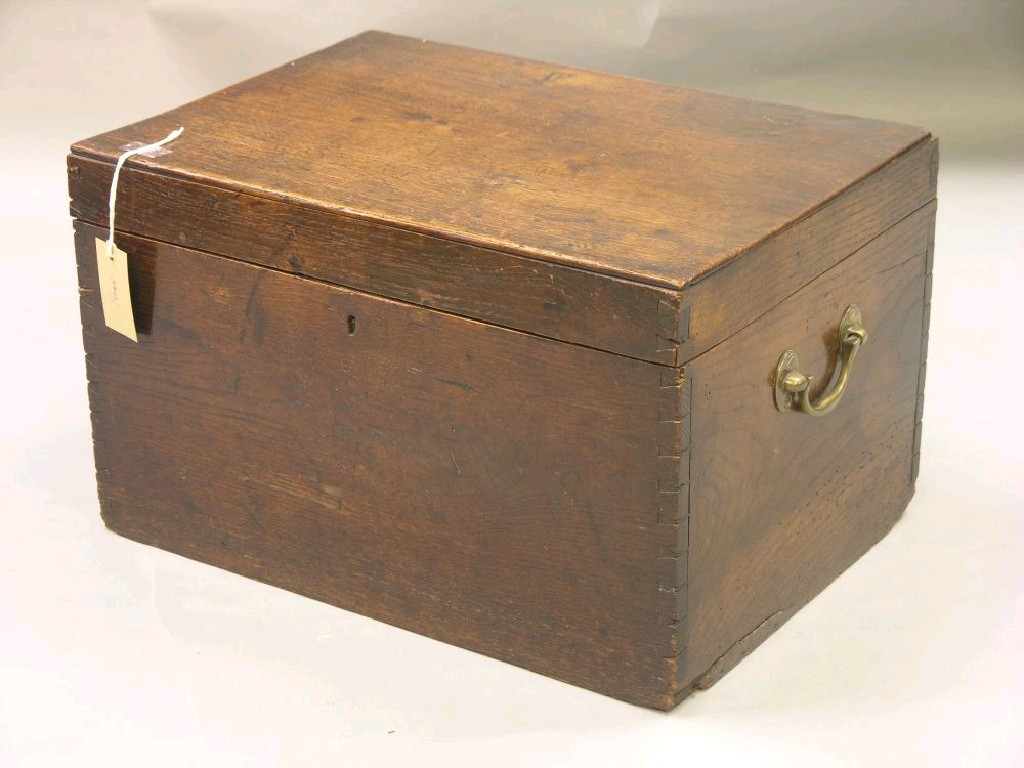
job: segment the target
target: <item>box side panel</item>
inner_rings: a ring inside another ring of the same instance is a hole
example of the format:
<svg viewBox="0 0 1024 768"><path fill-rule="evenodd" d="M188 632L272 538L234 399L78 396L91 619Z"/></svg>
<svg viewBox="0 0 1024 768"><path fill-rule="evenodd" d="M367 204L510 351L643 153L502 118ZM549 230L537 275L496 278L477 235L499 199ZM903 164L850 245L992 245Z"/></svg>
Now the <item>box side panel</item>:
<svg viewBox="0 0 1024 768"><path fill-rule="evenodd" d="M925 304L925 282L935 208L933 203L911 215L728 340L688 363L693 389L691 463L693 482L689 535L687 664L680 693L710 685L882 537L902 513L913 492L912 470ZM785 349L797 350L801 372L816 377L811 389L816 396L835 377L838 322L848 304L859 304L869 337L855 361L846 394L834 411L818 419L796 411L776 411L773 384L776 364Z"/></svg>
<svg viewBox="0 0 1024 768"><path fill-rule="evenodd" d="M679 561L669 539L680 530L658 507L679 461L657 459L678 435L681 382L665 379L666 367L532 336L218 257L125 235L118 242L130 253L138 345L104 328L95 282L94 238L103 230L78 222L77 233L83 321L101 508L107 526L127 536L638 704L671 707L676 665L675 620L659 586L674 587Z"/></svg>
<svg viewBox="0 0 1024 768"><path fill-rule="evenodd" d="M418 233L320 208L268 198L154 173L131 162L123 168L119 182L117 220L119 230L176 245L280 269L362 291L450 312L504 327L665 364L675 364L679 337L679 292L567 266ZM113 164L70 155L68 165L72 216L96 224L106 224Z"/></svg>
<svg viewBox="0 0 1024 768"><path fill-rule="evenodd" d="M679 352L679 360L684 361L703 353L753 321L896 223L935 199L938 143L934 138L918 144L816 211L761 243L686 288L683 294L684 313L688 317Z"/></svg>

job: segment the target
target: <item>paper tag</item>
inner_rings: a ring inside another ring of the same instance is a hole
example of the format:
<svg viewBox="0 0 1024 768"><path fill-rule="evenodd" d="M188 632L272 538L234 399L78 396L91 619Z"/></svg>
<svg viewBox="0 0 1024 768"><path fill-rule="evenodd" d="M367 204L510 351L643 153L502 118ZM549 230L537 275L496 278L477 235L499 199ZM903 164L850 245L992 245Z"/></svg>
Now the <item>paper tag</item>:
<svg viewBox="0 0 1024 768"><path fill-rule="evenodd" d="M128 255L114 244L108 256L108 245L106 241L96 238L97 265L101 298L105 323L110 328L137 342L136 330L132 308L128 276Z"/></svg>

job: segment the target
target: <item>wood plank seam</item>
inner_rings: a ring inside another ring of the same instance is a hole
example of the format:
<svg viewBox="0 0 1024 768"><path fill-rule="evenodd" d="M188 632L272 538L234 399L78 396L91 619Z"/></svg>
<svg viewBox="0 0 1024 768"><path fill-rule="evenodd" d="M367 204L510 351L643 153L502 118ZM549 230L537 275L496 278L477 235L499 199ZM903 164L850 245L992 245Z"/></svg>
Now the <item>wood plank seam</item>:
<svg viewBox="0 0 1024 768"><path fill-rule="evenodd" d="M810 279L808 284L812 283L823 275L853 258L869 247L891 230L898 226L935 202L934 198L920 206L885 229L879 232L861 245L854 251ZM703 355L731 340L732 336L740 333L750 326L760 321L764 317L803 291L805 286L801 286L789 294L782 297L777 301L758 315L736 329L733 334L701 351L699 355Z"/></svg>
<svg viewBox="0 0 1024 768"><path fill-rule="evenodd" d="M500 329L530 337L596 351L624 358L653 364L671 371L675 371L676 348L657 351L661 360L649 359L578 342L545 335L537 332L508 327L503 325L434 306L427 306L411 301L382 294L378 294L337 282L263 264L255 265L245 259L207 251L191 246L181 246L168 241L146 236L118 227L116 234L143 238L152 242L179 248L187 248L194 252L243 264L290 276L296 279L383 299L406 306L428 310L482 325ZM84 219L76 218L73 222L94 226L102 226ZM89 290L80 288L80 292Z"/></svg>
<svg viewBox="0 0 1024 768"><path fill-rule="evenodd" d="M684 288L684 298L692 308L695 330L681 346L679 360L685 362L709 350L770 310L780 296L790 296L801 287L812 270L795 271L784 266L798 256L804 269L813 266L812 280L867 244L871 239L930 203L935 197L932 168L935 156L935 144L933 140L919 144L885 164L879 171L792 226L784 228L751 250L747 257L733 261L695 280ZM871 220L870 226L851 227L851 222Z"/></svg>
<svg viewBox="0 0 1024 768"><path fill-rule="evenodd" d="M176 181L131 164L122 172L118 231L151 240L237 260L505 327L666 365L675 365L679 322L677 290L542 260L516 251L501 251L437 238L386 223L376 223L243 192L233 192L196 181ZM67 156L72 218L105 227L112 164L71 155ZM251 239L253 218L281 221L274 235ZM507 280L529 293L525 304L515 297L517 292L503 291ZM423 254L440 254L429 270L423 262ZM607 306L621 306L613 320L608 317ZM380 254L367 261L366 251Z"/></svg>
<svg viewBox="0 0 1024 768"><path fill-rule="evenodd" d="M878 178L900 168L904 163L914 159L915 152L935 141L929 133L907 146L903 150L889 158L882 164L850 182L831 196L821 201L817 206L775 230L769 232L737 249L726 258L721 259L714 267L692 278L689 284L694 285L714 276L717 272L727 269L740 256L753 251L790 230L795 230L800 224L822 212L830 206L854 195L863 182L869 179ZM935 173L931 172L932 185L934 185Z"/></svg>

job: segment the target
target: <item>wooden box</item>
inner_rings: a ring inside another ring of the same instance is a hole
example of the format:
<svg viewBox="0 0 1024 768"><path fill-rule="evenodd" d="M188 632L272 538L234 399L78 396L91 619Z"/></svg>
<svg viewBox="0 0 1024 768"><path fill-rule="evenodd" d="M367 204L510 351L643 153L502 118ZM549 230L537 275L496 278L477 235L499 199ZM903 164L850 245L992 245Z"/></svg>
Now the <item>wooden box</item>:
<svg viewBox="0 0 1024 768"><path fill-rule="evenodd" d="M918 463L936 190L937 142L918 128L753 101L370 32L154 118L74 144L68 162L100 503L106 525L129 537L634 703L664 710L715 681L885 534L911 498ZM181 124L186 132L160 156L131 158L118 186L117 242L128 254L138 343L105 327L97 287L95 239L105 238L112 170L127 145L157 140Z"/></svg>

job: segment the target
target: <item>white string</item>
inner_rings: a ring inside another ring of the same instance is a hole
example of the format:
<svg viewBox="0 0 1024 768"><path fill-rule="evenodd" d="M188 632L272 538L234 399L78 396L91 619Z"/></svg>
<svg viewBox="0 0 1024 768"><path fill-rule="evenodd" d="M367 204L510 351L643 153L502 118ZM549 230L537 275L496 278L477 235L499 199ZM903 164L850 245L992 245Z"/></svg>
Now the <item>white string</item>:
<svg viewBox="0 0 1024 768"><path fill-rule="evenodd" d="M164 138L157 142L126 151L118 158L112 180L109 201L109 233L106 243L108 256L113 258L115 222L115 208L119 174L126 160L135 155L151 152L176 139L183 133L185 127L179 127Z"/></svg>

